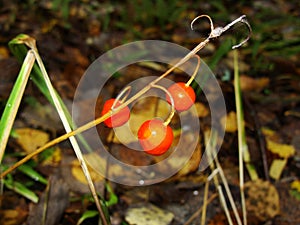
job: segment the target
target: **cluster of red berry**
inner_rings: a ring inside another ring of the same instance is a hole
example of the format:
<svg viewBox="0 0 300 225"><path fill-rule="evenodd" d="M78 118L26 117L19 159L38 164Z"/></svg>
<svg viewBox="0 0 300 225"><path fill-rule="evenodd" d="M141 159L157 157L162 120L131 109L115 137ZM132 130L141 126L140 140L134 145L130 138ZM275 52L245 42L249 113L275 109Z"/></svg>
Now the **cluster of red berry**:
<svg viewBox="0 0 300 225"><path fill-rule="evenodd" d="M173 139L173 133L172 128L167 124L170 122L165 122L159 119L155 118L150 120L145 121L141 126L138 131L138 139L144 151L149 154L154 155L161 155L165 153L170 147L172 143ZM187 110L194 104L196 96L193 88L188 85L188 83L179 82L172 85L167 89L166 100L179 112ZM130 116L130 110L128 106L126 106L117 113L113 115L109 118L104 121L105 125L110 128L115 127L121 126L129 120ZM106 101L103 108L102 112L102 116L109 112L111 110L121 105L123 101L112 98Z"/></svg>

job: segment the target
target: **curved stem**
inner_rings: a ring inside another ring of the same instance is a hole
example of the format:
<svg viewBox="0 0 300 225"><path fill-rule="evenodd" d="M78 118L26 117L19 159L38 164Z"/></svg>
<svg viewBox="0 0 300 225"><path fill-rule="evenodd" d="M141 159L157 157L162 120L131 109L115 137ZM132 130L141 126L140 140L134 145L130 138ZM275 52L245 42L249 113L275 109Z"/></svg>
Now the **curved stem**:
<svg viewBox="0 0 300 225"><path fill-rule="evenodd" d="M160 89L166 93L169 97L171 102L171 111L169 115L163 124L166 126L169 124L173 117L175 113L174 99L173 98L169 91L165 88L159 85L154 84L152 87Z"/></svg>
<svg viewBox="0 0 300 225"><path fill-rule="evenodd" d="M127 98L131 90L131 86L128 86L126 87L120 92L116 98L116 100L112 106L113 109L114 107L117 101L118 103L119 99L121 103L122 102L123 103ZM120 99L123 94L124 95L125 92L126 94L122 99L121 101Z"/></svg>
<svg viewBox="0 0 300 225"><path fill-rule="evenodd" d="M199 56L197 55L195 55L193 56L197 58L197 65L193 74L189 80L186 84L185 86L190 86L190 85L196 76L198 72L200 67L200 63L201 61Z"/></svg>

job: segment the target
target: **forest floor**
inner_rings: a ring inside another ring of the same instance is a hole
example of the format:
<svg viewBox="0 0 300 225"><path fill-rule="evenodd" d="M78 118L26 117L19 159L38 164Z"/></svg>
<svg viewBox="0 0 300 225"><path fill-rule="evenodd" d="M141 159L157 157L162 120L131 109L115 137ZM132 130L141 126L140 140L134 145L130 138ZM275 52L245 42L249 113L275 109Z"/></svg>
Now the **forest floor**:
<svg viewBox="0 0 300 225"><path fill-rule="evenodd" d="M248 224L300 225L300 41L300 18L298 1L254 1L250 3L243 1L233 6L227 1L218 1L196 4L191 1L129 1L119 2L84 0L74 2L70 1L14 1L0 2L0 112L2 112L20 69L21 65L8 49L8 42L20 34L26 34L36 39L39 52L42 58L54 87L67 105L71 105L78 84L87 69L98 57L117 46L139 40L162 40L178 44L191 50L202 41L207 33L206 29L194 31L190 30L190 23L197 15L208 14L212 18L216 25L223 26L245 13L253 31L251 38L246 45L239 49L239 64L246 133L246 138L252 162L260 179L252 180L245 168L245 189L247 206ZM33 181L18 170L12 173L13 180L22 183L39 197L42 204L36 204L1 183L0 210L0 224L42 224L41 218L46 203L50 217L57 218L45 224L77 224L87 210L93 212L96 208L71 146L67 140L36 158L29 165L48 180L48 185ZM138 224L200 224L201 210L206 180L212 170L199 171L198 166L205 148L204 137L210 126L210 108L204 96L199 95L197 99L201 124L200 141L188 167L167 180L153 185L137 187L108 182L119 202L108 206L112 224L129 224L139 218ZM235 200L240 215L242 215L240 199L239 178L238 141L236 122L236 109L233 78L234 70L230 39L234 36L245 36L238 27L227 35L210 43L198 54L214 73L220 85L225 99L227 114L227 124L225 136L219 152L218 157ZM17 135L10 138L2 165L10 165L46 142L65 133L58 116L51 105L35 86L33 82L29 81L14 126ZM121 71L119 75L109 80L97 100L97 109L90 110L89 103L95 99L84 99L81 103L86 114L92 111L98 115L107 96L113 97L129 82L143 76L160 75L168 66L154 63L152 64L134 64ZM111 153L123 162L139 166L153 164L153 157L130 151L111 137L111 130L101 125L97 127L101 133L101 138ZM207 205L206 224L215 225L228 224L214 185L210 183L208 196L213 198ZM145 119L149 106L157 107L157 101L151 99L134 108L135 119ZM92 173L97 189L107 200L110 195L105 185L106 180L93 171ZM95 214L92 218L87 217L81 224L97 224L98 218ZM184 80L184 74L178 73L174 80ZM115 170L118 176L127 176L123 172ZM143 114L142 118L136 116Z"/></svg>

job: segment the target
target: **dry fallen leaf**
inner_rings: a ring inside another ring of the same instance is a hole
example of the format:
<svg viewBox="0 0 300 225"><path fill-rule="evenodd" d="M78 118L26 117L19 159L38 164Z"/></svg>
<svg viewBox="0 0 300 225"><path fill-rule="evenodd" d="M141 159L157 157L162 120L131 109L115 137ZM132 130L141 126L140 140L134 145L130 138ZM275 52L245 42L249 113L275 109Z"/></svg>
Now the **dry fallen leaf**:
<svg viewBox="0 0 300 225"><path fill-rule="evenodd" d="M268 86L270 81L270 79L268 78L258 78L256 79L245 75L241 75L240 78L240 83L242 92L243 91L254 91L258 92L262 90Z"/></svg>
<svg viewBox="0 0 300 225"><path fill-rule="evenodd" d="M205 105L199 102L196 102L194 106L196 107L197 113L199 118L201 118L206 117L209 113L209 111Z"/></svg>
<svg viewBox="0 0 300 225"><path fill-rule="evenodd" d="M37 130L38 129L26 128L16 128L15 131L17 135L16 141L22 148L22 149L28 153L30 153L37 149L37 148L42 146L48 142L49 140L49 134L43 131Z"/></svg>
<svg viewBox="0 0 300 225"><path fill-rule="evenodd" d="M230 112L226 115L221 118L221 124L226 126L224 127L222 128L225 129L226 132L236 132L237 130L237 122L236 113L232 111Z"/></svg>
<svg viewBox="0 0 300 225"><path fill-rule="evenodd" d="M268 128L264 127L263 129L262 127L262 132L265 136L267 148L269 151L283 158L288 158L294 155L296 151L293 145L289 145L280 143L280 139L277 133L274 131Z"/></svg>
<svg viewBox="0 0 300 225"><path fill-rule="evenodd" d="M300 180L296 180L291 183L291 188L297 190L299 193L300 191Z"/></svg>
<svg viewBox="0 0 300 225"><path fill-rule="evenodd" d="M68 185L71 191L77 192L80 193L90 193L90 190L87 184L87 182L77 158L73 156L64 156L62 159L62 166L60 167L62 175L63 176L65 181ZM88 165L88 168L92 179L96 188L99 193L103 193L102 192L104 188L104 178L96 171Z"/></svg>
<svg viewBox="0 0 300 225"><path fill-rule="evenodd" d="M50 225L54 225L58 224L65 210L69 204L69 188L64 179L56 175L52 175L49 180L48 188L41 194L39 202L31 207L30 206L30 211L25 224L36 225L45 224Z"/></svg>
<svg viewBox="0 0 300 225"><path fill-rule="evenodd" d="M74 159L71 163L71 169L73 177L77 179L80 182L84 184L88 184L88 183L85 177L79 162L77 159ZM96 182L103 181L104 179L103 177L98 174L100 173L98 173L92 169L92 168L88 166L89 172L91 176L91 180L92 178L93 182Z"/></svg>
<svg viewBox="0 0 300 225"><path fill-rule="evenodd" d="M27 212L23 210L18 207L15 209L8 209L0 210L0 224L5 225L11 225L22 224L26 218L27 216Z"/></svg>
<svg viewBox="0 0 300 225"><path fill-rule="evenodd" d="M170 224L174 217L172 213L165 210L161 209L154 205L149 203L144 203L146 204L140 204L135 206L128 209L125 216L125 220L131 225L166 225Z"/></svg>
<svg viewBox="0 0 300 225"><path fill-rule="evenodd" d="M263 128L262 129L262 133L265 135L266 143L267 150L274 154L279 156L281 158L279 159L275 159L273 160L269 170L269 174L273 179L278 180L280 177L286 165L287 161L288 158L294 155L296 151L293 145L289 145L280 143L280 138L278 134L274 131L265 127Z"/></svg>
<svg viewBox="0 0 300 225"><path fill-rule="evenodd" d="M45 166L49 165L53 166L57 166L60 162L62 158L62 153L60 148L56 146L54 150L54 151L51 156L46 158L46 159L42 161L41 165Z"/></svg>
<svg viewBox="0 0 300 225"><path fill-rule="evenodd" d="M261 131L262 131L263 134L267 137L273 137L277 136L276 132L275 131L270 129L266 127L262 127Z"/></svg>
<svg viewBox="0 0 300 225"><path fill-rule="evenodd" d="M287 159L274 159L272 162L271 167L270 165L269 173L270 177L276 180L278 180L280 177L284 168L285 168L287 161Z"/></svg>
<svg viewBox="0 0 300 225"><path fill-rule="evenodd" d="M266 137L267 149L270 151L275 154L277 154L281 157L286 159L294 155L295 153L295 148L291 145L283 144L275 142L267 138Z"/></svg>
<svg viewBox="0 0 300 225"><path fill-rule="evenodd" d="M199 162L200 164L202 154L200 141L199 141L191 157L181 169L172 177L171 176L171 180L176 180L187 175L195 171L199 168ZM177 157L172 157L170 161L170 168L177 168L178 164L180 163L184 163L184 162L186 159L185 157L181 157L180 155ZM193 141L192 137L193 135L192 133L188 133L183 137L182 137L185 143L188 145ZM181 160L185 160L182 162L181 161ZM178 138L180 137L175 137Z"/></svg>
<svg viewBox="0 0 300 225"><path fill-rule="evenodd" d="M245 192L247 197L246 200L246 205L247 211L250 215L252 214L253 215L261 221L265 221L273 218L280 213L279 196L279 195L276 188L269 182L258 179L258 180L254 181L250 181L245 184Z"/></svg>

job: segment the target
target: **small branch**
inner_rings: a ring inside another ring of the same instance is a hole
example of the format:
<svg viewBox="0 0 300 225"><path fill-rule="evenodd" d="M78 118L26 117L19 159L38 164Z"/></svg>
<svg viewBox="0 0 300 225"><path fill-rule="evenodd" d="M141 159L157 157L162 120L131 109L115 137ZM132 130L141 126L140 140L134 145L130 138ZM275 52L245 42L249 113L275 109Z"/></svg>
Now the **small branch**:
<svg viewBox="0 0 300 225"><path fill-rule="evenodd" d="M202 206L184 223L184 225L188 225L190 224L199 216L203 209L203 206ZM216 193L212 194L208 200L207 199L206 205L210 204L218 195L219 194Z"/></svg>

